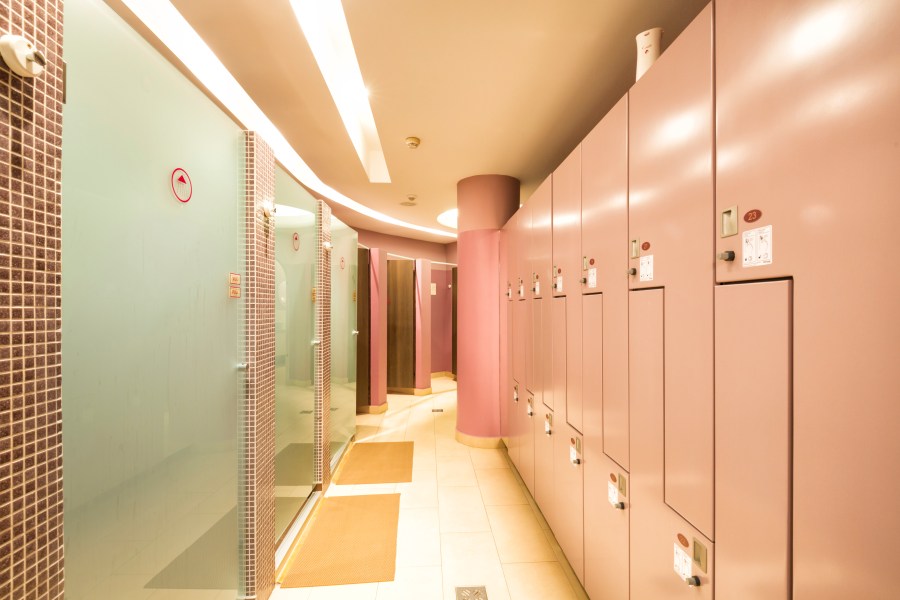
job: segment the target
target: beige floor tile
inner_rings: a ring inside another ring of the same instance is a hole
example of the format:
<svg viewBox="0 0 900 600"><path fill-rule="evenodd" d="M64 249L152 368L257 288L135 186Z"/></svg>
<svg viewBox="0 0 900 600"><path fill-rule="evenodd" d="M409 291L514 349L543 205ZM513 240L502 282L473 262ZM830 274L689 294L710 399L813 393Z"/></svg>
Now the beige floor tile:
<svg viewBox="0 0 900 600"><path fill-rule="evenodd" d="M228 593L224 590L190 589L163 589L159 590L155 590L148 600L219 600L223 593ZM237 596L236 590L231 590L230 594L232 598Z"/></svg>
<svg viewBox="0 0 900 600"><path fill-rule="evenodd" d="M568 581L559 563L555 562L504 564L503 568L508 586L511 600L575 600L577 596Z"/></svg>
<svg viewBox="0 0 900 600"><path fill-rule="evenodd" d="M455 600L455 588L463 586L486 586L490 600L508 600L509 596L505 579L490 532L475 533L454 533L442 534L441 538L444 596L445 600Z"/></svg>
<svg viewBox="0 0 900 600"><path fill-rule="evenodd" d="M365 584L358 584L338 586L319 587L313 588L308 600L375 600L379 583L367 583Z"/></svg>
<svg viewBox="0 0 900 600"><path fill-rule="evenodd" d="M284 588L276 587L269 600L308 600L312 592L312 588Z"/></svg>
<svg viewBox="0 0 900 600"><path fill-rule="evenodd" d="M490 531L490 526L479 490L475 485L466 487L439 487L438 492L440 524L440 533Z"/></svg>
<svg viewBox="0 0 900 600"><path fill-rule="evenodd" d="M483 469L475 468L476 476L482 495L483 501L486 506L495 505L526 505L527 501L525 494L509 468Z"/></svg>
<svg viewBox="0 0 900 600"><path fill-rule="evenodd" d="M470 453L473 464L476 468L509 468L509 464L506 457L506 451L502 449L488 449L470 448Z"/></svg>
<svg viewBox="0 0 900 600"><path fill-rule="evenodd" d="M401 508L437 507L438 503L437 486L436 479L432 477L431 481L427 481L397 484L396 489L401 495L400 504Z"/></svg>
<svg viewBox="0 0 900 600"><path fill-rule="evenodd" d="M474 469L470 459L466 454L459 456L438 456L437 463L437 480L439 486L477 486L477 482Z"/></svg>
<svg viewBox="0 0 900 600"><path fill-rule="evenodd" d="M488 516L500 559L504 563L553 561L556 557L548 541L528 505L516 505L514 506L493 506L487 507Z"/></svg>
<svg viewBox="0 0 900 600"><path fill-rule="evenodd" d="M442 571L440 565L430 567L397 567L394 582L386 582L378 584L377 600L442 600Z"/></svg>
<svg viewBox="0 0 900 600"><path fill-rule="evenodd" d="M437 508L431 508L401 508L399 518L396 563L398 567L431 566L441 565L441 550L440 523Z"/></svg>

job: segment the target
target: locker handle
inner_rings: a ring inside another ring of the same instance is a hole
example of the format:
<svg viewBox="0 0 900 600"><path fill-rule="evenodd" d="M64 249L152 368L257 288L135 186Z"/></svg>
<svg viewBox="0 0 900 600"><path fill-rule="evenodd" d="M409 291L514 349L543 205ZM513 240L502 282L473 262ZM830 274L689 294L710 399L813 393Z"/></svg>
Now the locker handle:
<svg viewBox="0 0 900 600"><path fill-rule="evenodd" d="M717 254L717 259L730 262L735 260L736 255L734 251L728 250Z"/></svg>
<svg viewBox="0 0 900 600"><path fill-rule="evenodd" d="M633 276L637 274L637 269L633 267L631 268L629 268L626 275Z"/></svg>
<svg viewBox="0 0 900 600"><path fill-rule="evenodd" d="M583 284L587 284L587 279L586 277L582 277L580 281Z"/></svg>
<svg viewBox="0 0 900 600"><path fill-rule="evenodd" d="M701 583L700 578L696 576L691 576L684 579L685 583L687 583L691 587L700 587Z"/></svg>
<svg viewBox="0 0 900 600"><path fill-rule="evenodd" d="M623 510L625 509L625 505L624 502L618 502L613 505L614 509Z"/></svg>

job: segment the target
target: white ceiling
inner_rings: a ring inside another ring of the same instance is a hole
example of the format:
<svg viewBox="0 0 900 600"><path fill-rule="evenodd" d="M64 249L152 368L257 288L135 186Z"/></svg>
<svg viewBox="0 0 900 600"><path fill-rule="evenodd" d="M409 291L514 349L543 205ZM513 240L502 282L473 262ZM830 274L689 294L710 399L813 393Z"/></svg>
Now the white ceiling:
<svg viewBox="0 0 900 600"><path fill-rule="evenodd" d="M179 10L323 182L351 198L397 218L442 230L435 217L456 203L456 181L475 174L498 173L520 178L524 200L581 140L634 82L636 34L653 26L664 27L663 48L667 47L709 0L522 0L515 2L476 0L344 0L344 9L393 183L370 184L287 0L173 0ZM333 204L335 214L351 226L444 243L453 240L381 223ZM403 142L408 135L422 138L418 150L409 150ZM408 194L418 195L417 207L400 206ZM108 2L134 25L134 18L114 0Z"/></svg>

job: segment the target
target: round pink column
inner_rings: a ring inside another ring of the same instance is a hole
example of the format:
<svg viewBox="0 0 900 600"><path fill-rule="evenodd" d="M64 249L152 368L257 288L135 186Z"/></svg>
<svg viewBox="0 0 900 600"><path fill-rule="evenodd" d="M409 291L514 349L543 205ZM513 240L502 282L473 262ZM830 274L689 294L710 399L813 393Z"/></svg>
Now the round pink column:
<svg viewBox="0 0 900 600"><path fill-rule="evenodd" d="M500 175L479 175L460 180L457 187L458 226L457 353L458 409L456 438L462 443L480 447L496 447L500 445L501 428L500 413L501 331L500 230L519 207L520 183L516 178Z"/></svg>

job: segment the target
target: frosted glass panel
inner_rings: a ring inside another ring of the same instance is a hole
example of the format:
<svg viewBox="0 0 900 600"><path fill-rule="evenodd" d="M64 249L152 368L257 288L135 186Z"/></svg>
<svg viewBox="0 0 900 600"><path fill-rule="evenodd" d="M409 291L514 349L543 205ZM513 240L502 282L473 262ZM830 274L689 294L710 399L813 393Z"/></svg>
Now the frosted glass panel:
<svg viewBox="0 0 900 600"><path fill-rule="evenodd" d="M280 168L276 167L275 210L276 229L275 256L276 286L275 326L276 344L276 537L280 539L316 485L314 453L314 357L312 342L315 332L316 243L316 200Z"/></svg>
<svg viewBox="0 0 900 600"><path fill-rule="evenodd" d="M332 381L331 394L330 429L332 446L340 448L346 445L355 433L356 403L356 355L358 252L358 233L333 216L331 226L333 248L332 252L331 327L332 342L331 351L331 369ZM333 449L333 457L339 453Z"/></svg>
<svg viewBox="0 0 900 600"><path fill-rule="evenodd" d="M236 125L99 0L66 0L65 9L68 83L62 168L63 223L63 398L66 594L68 600L170 597L199 590L236 590L238 583L237 465L238 396L241 385L239 338L243 299L228 298L228 275L243 272L241 214L243 195L242 133ZM193 182L193 196L187 204L173 197L170 175L176 167L185 168Z"/></svg>

